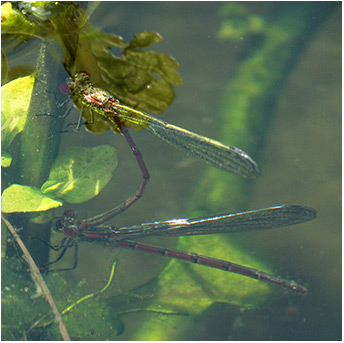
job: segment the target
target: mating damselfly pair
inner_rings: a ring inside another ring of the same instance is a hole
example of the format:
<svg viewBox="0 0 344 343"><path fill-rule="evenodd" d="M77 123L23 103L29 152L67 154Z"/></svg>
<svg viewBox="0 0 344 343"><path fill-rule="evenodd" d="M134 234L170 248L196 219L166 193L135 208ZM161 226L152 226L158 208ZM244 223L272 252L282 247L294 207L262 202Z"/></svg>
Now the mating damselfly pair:
<svg viewBox="0 0 344 343"><path fill-rule="evenodd" d="M68 248L75 247L77 257L78 241L107 241L118 247L129 248L172 257L232 272L274 284L291 290L295 293L306 293L307 289L294 281L290 281L258 270L230 262L179 250L163 248L140 243L130 240L141 237L161 235L179 236L184 235L196 235L264 230L302 223L314 219L317 211L308 207L297 205L282 205L254 210L195 219L174 219L118 228L102 225L106 221L124 211L140 198L149 179L149 174L142 155L133 140L127 128L128 124L147 129L159 138L189 154L193 155L220 169L246 177L256 177L259 173L257 165L246 153L239 149L196 134L165 122L145 113L120 104L119 100L90 82L90 76L85 71L76 74L69 84L72 99L77 106L86 107L110 122L115 132L123 134L135 156L142 174L142 180L136 193L121 204L102 214L88 219L78 220L74 211L65 211L63 216L57 223L57 229L64 233L65 237L59 246L52 248L62 251L55 261L50 262L47 266L60 260L64 255ZM71 269L76 267L77 259Z"/></svg>

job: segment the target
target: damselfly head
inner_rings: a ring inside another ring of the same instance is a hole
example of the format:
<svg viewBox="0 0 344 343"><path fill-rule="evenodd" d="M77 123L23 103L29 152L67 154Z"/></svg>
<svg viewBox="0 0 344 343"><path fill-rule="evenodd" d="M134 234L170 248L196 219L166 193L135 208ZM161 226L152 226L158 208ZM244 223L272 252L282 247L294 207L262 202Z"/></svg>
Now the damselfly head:
<svg viewBox="0 0 344 343"><path fill-rule="evenodd" d="M73 79L69 84L70 89L78 88L79 87L83 87L87 86L90 82L90 74L86 71L81 71L77 73L76 73Z"/></svg>
<svg viewBox="0 0 344 343"><path fill-rule="evenodd" d="M76 219L77 217L76 211L69 209L71 210L65 210L63 214L64 219L65 218Z"/></svg>
<svg viewBox="0 0 344 343"><path fill-rule="evenodd" d="M75 79L76 82L80 82L85 81L89 82L91 76L89 72L82 70L80 71L76 74L74 79Z"/></svg>
<svg viewBox="0 0 344 343"><path fill-rule="evenodd" d="M77 220L77 215L75 211L73 210L65 210L62 217L55 223L55 230L58 231L62 232L68 237L75 237L78 230L78 226L79 224Z"/></svg>

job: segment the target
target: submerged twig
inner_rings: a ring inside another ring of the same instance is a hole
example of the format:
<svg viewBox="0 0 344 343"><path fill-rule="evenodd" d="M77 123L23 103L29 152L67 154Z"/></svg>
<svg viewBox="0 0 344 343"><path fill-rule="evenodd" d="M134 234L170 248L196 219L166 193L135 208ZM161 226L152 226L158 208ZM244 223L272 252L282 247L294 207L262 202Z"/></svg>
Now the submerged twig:
<svg viewBox="0 0 344 343"><path fill-rule="evenodd" d="M33 276L34 274L33 280L36 284L43 292L50 306L55 317L59 324L59 328L62 338L66 341L70 341L71 339L68 333L64 324L61 316L50 292L38 268L31 256L29 252L21 239L9 221L2 215L0 216L21 249L27 261L31 268Z"/></svg>

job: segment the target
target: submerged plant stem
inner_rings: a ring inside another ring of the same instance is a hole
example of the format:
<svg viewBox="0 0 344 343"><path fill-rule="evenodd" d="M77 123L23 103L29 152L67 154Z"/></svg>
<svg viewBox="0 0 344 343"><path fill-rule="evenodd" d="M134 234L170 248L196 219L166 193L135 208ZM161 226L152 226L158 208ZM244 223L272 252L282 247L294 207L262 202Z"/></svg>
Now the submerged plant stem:
<svg viewBox="0 0 344 343"><path fill-rule="evenodd" d="M49 96L48 91L54 91L52 84L56 86L60 84L58 76L59 71L47 48L47 43L42 43L38 56L36 66L36 76L26 124L22 134L20 149L15 167L15 182L19 184L40 187L47 178L53 161L56 157L60 140L60 134L56 134L62 127L64 121L46 116L37 116L37 114L53 113L56 114L57 106L54 97ZM18 214L14 214L16 226L25 227L22 238L36 261L39 265L47 263L49 255L48 249L44 247L37 252L37 242L32 241L31 237L36 236L49 242L50 235L50 224L37 224L33 223L29 220L34 215Z"/></svg>

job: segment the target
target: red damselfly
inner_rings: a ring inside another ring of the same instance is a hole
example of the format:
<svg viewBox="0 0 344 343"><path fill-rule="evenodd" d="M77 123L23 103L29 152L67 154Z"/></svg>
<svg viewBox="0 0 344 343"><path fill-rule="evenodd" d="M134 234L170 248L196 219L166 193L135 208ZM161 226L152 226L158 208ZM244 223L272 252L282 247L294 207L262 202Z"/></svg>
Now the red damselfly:
<svg viewBox="0 0 344 343"><path fill-rule="evenodd" d="M63 232L65 236L58 247L51 247L55 250L62 250L57 259L48 265L55 263L63 257L68 248L75 247L75 259L73 267L59 270L70 270L77 267L78 241L97 241L111 243L115 247L129 248L175 258L239 274L283 287L297 293L307 293L307 289L294 281L284 279L278 276L274 276L259 270L230 262L189 252L143 244L130 240L142 237L153 236L183 236L254 231L270 229L298 224L314 219L317 211L308 207L297 205L282 205L267 208L195 219L173 219L165 221L159 221L119 228L92 224L108 214L98 215L96 219L78 220L74 211L70 210L64 212L63 217L57 222L56 229Z"/></svg>
<svg viewBox="0 0 344 343"><path fill-rule="evenodd" d="M148 182L150 176L141 153L131 137L127 127L133 125L140 128L145 128L164 141L189 154L197 157L209 164L223 170L246 177L256 177L259 173L258 167L251 157L241 150L235 147L225 145L219 142L167 123L143 112L121 104L114 96L99 88L90 82L90 77L87 72L79 72L68 83L72 100L80 108L85 107L89 108L91 112L101 115L104 119L110 122L114 131L123 134L134 154L142 174L142 180L136 193L120 205L113 209L107 212L106 220L115 216L125 210L141 197ZM93 224L99 223L95 218Z"/></svg>

